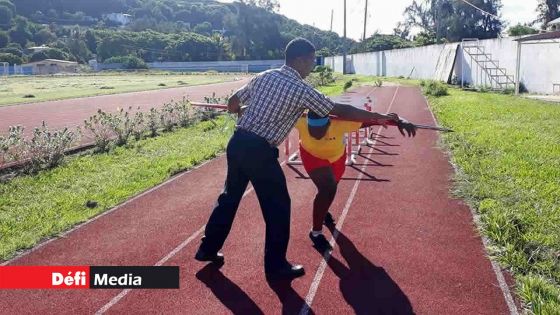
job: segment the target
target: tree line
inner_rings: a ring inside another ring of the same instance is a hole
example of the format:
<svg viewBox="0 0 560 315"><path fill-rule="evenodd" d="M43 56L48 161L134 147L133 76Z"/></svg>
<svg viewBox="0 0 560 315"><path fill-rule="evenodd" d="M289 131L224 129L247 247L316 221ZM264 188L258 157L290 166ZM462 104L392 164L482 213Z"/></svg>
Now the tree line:
<svg viewBox="0 0 560 315"><path fill-rule="evenodd" d="M342 38L335 32L324 31L308 25L304 25L276 13L279 6L278 0L242 0L232 3L223 3L207 0L0 0L0 60L18 64L50 58L86 62L95 56L101 62L113 57L134 56L146 62L161 61L197 61L220 60L277 59L283 58L283 50L287 42L295 37L301 36L309 39L318 47L320 55L328 56L342 53L345 47L351 53L410 47L456 41L468 37L484 39L497 37L502 34L506 26L500 16L502 5L501 0L469 0L468 2L486 12L481 11L461 0L413 0L404 13L404 20L395 27L393 34L375 34L361 42ZM547 22L559 16L560 0L539 0L535 22ZM109 18L107 13L128 13L133 20L124 27ZM537 32L531 25L515 25L509 29L509 35L522 35ZM32 53L27 47L47 45L50 49Z"/></svg>

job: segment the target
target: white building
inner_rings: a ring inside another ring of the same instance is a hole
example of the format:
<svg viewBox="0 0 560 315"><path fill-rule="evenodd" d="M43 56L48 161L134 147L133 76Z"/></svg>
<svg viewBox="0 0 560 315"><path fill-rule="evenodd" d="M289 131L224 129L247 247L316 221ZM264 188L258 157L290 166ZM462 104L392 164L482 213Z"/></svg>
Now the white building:
<svg viewBox="0 0 560 315"><path fill-rule="evenodd" d="M547 28L551 31L556 31L560 30L560 17L547 23Z"/></svg>
<svg viewBox="0 0 560 315"><path fill-rule="evenodd" d="M29 50L33 53L34 53L50 49L50 47L43 45L42 46L38 46L26 48Z"/></svg>
<svg viewBox="0 0 560 315"><path fill-rule="evenodd" d="M78 68L78 62L50 59L43 60L22 65L22 67L31 68L32 74L37 75L48 75L60 73L76 73Z"/></svg>

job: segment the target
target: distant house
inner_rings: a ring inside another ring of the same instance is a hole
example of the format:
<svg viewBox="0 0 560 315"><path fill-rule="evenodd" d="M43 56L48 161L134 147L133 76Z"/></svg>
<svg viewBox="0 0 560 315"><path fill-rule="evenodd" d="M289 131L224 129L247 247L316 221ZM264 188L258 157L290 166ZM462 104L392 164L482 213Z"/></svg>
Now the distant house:
<svg viewBox="0 0 560 315"><path fill-rule="evenodd" d="M132 16L128 14L120 13L111 13L103 16L106 19L112 22L120 24L122 26L124 26L130 23L132 19Z"/></svg>
<svg viewBox="0 0 560 315"><path fill-rule="evenodd" d="M44 60L25 64L21 67L32 69L32 74L37 75L45 75L61 73L76 73L78 68L78 64L77 62L61 60L53 59L46 59Z"/></svg>
<svg viewBox="0 0 560 315"><path fill-rule="evenodd" d="M548 30L553 31L560 31L560 17L547 23L547 26Z"/></svg>
<svg viewBox="0 0 560 315"><path fill-rule="evenodd" d="M33 53L34 53L50 49L50 47L43 45L41 46L37 46L26 48Z"/></svg>

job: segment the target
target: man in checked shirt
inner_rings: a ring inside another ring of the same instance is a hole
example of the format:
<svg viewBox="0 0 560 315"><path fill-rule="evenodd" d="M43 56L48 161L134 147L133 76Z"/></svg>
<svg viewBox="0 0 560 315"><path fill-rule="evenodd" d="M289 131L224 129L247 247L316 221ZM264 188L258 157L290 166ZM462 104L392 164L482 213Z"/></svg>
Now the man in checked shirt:
<svg viewBox="0 0 560 315"><path fill-rule="evenodd" d="M220 251L229 233L240 202L249 182L253 185L258 198L266 225L265 252L264 266L267 278L294 278L304 275L304 268L300 265L290 264L286 257L290 231L290 220L291 202L284 174L278 161L279 153L277 146L282 143L304 111L308 109L322 116L333 114L342 119L365 122L375 121L379 122L399 120L397 116L385 115L361 110L349 105L335 103L305 82L304 78L308 76L315 66L315 47L307 39L297 38L288 43L285 50L285 65L278 69L270 70L260 73L246 85L237 91L228 101L228 112L241 114L241 103L247 106L237 124L236 129L228 144L226 152L228 166L225 186L216 203L205 229L205 235L195 256L196 260L223 263L224 257Z"/></svg>

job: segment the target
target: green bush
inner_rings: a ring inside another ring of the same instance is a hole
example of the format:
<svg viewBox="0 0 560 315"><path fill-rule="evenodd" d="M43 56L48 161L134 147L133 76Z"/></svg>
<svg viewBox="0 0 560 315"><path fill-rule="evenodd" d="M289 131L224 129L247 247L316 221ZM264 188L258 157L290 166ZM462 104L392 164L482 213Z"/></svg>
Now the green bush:
<svg viewBox="0 0 560 315"><path fill-rule="evenodd" d="M115 135L111 127L111 115L98 108L97 114L91 116L86 120L84 120L84 129L90 133L93 137L95 142L96 150L99 152L107 152L111 149L112 143L111 139Z"/></svg>
<svg viewBox="0 0 560 315"><path fill-rule="evenodd" d="M24 155L25 150L23 144L23 136L24 128L21 126L10 126L8 133L5 137L0 135L0 165L8 162L17 161L21 159Z"/></svg>
<svg viewBox="0 0 560 315"><path fill-rule="evenodd" d="M423 88L424 94L429 95L436 96L436 97L448 95L448 89L446 85L438 81L433 80L429 80L431 81L424 82Z"/></svg>
<svg viewBox="0 0 560 315"><path fill-rule="evenodd" d="M333 70L328 66L318 66L312 71L319 74L320 86L323 86L327 84L332 83L335 81L333 75Z"/></svg>
<svg viewBox="0 0 560 315"><path fill-rule="evenodd" d="M71 131L67 128L55 131L50 131L43 120L41 127L34 129L33 136L30 141L26 141L27 156L29 157L30 163L26 168L27 173L35 173L41 170L53 168L61 164L65 156L65 152L73 146L79 139L80 135L80 131Z"/></svg>
<svg viewBox="0 0 560 315"><path fill-rule="evenodd" d="M352 87L353 83L353 81L351 80L347 80L349 81L345 82L344 87L344 91L345 91L351 87Z"/></svg>
<svg viewBox="0 0 560 315"><path fill-rule="evenodd" d="M148 67L146 63L141 59L135 56L131 55L126 55L128 56L119 56L108 58L103 62L109 64L114 63L118 63L123 65L123 68L128 69L147 69Z"/></svg>
<svg viewBox="0 0 560 315"><path fill-rule="evenodd" d="M50 59L65 60L70 61L74 61L72 56L68 53L60 49L55 48L52 48L34 53L30 58L30 62L43 61L41 60Z"/></svg>
<svg viewBox="0 0 560 315"><path fill-rule="evenodd" d="M11 65L16 64L20 65L24 63L24 60L20 57L11 53L0 53L0 62L6 62L10 64Z"/></svg>
<svg viewBox="0 0 560 315"><path fill-rule="evenodd" d="M15 47L5 47L0 49L0 53L9 53L18 56L22 56L22 50Z"/></svg>

